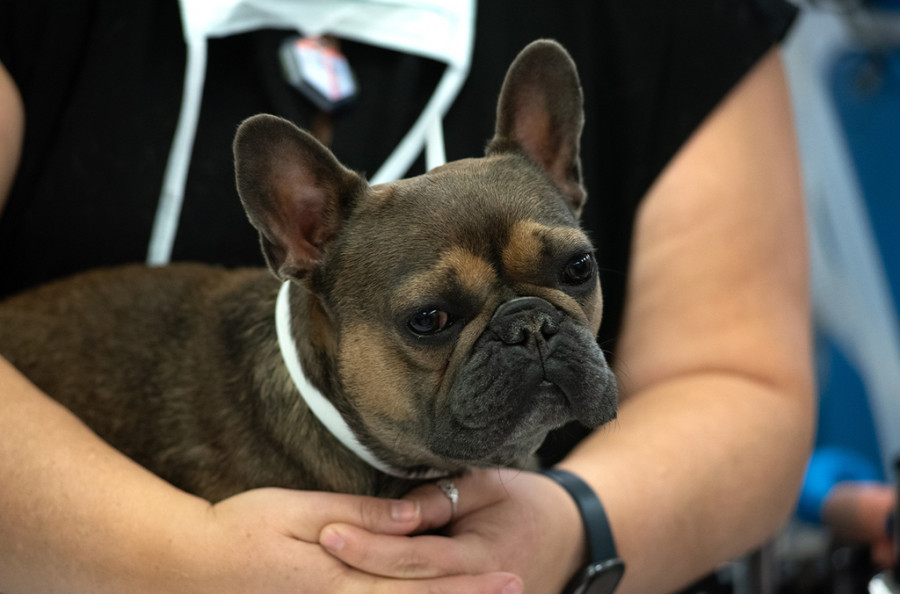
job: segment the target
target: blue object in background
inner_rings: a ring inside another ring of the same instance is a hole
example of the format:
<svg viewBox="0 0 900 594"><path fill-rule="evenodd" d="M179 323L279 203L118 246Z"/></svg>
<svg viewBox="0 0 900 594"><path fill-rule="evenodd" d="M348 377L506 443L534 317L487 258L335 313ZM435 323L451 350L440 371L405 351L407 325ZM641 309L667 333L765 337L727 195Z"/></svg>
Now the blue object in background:
<svg viewBox="0 0 900 594"><path fill-rule="evenodd" d="M842 126L865 201L871 224L895 302L900 294L900 47L883 51L846 53L838 57L834 64L830 80L833 99Z"/></svg>
<svg viewBox="0 0 900 594"><path fill-rule="evenodd" d="M871 3L872 6L880 9L893 10L900 9L900 0L873 0Z"/></svg>
<svg viewBox="0 0 900 594"><path fill-rule="evenodd" d="M900 292L900 47L879 51L860 51L844 53L835 59L829 81L835 105L857 176L890 290L896 305ZM834 382L826 385L820 396L826 404L839 403L836 411L823 410L820 416L822 439L832 443L842 443L836 434L840 431L856 436L855 450L869 458L880 468L884 468L871 423L862 420L859 413L868 408L866 396L858 377L852 378L852 370L842 368L842 361L836 360ZM847 427L834 427L845 422L852 423Z"/></svg>
<svg viewBox="0 0 900 594"><path fill-rule="evenodd" d="M873 475L867 473L866 479L884 480L882 460L868 397L860 376L834 344L820 335L816 342L816 362L819 398L816 450L823 448L838 448L858 455L877 469Z"/></svg>
<svg viewBox="0 0 900 594"><path fill-rule="evenodd" d="M881 473L879 468L874 465L865 457L850 450L837 447L822 447L815 450L809 462L804 483L797 506L797 516L802 520L812 523L823 523L822 514L825 500L833 487L840 482L851 481L876 481Z"/></svg>
<svg viewBox="0 0 900 594"><path fill-rule="evenodd" d="M828 74L829 89L850 154L883 268L896 310L900 311L900 170L900 47L881 50L846 52L836 57ZM816 350L819 385L819 421L815 452L811 458L798 508L798 516L807 521L820 522L822 505L831 487L841 481L884 480L884 466L866 388L857 372L836 346L826 336L818 336ZM900 7L900 0L876 2L879 8ZM900 399L900 385L896 395Z"/></svg>
<svg viewBox="0 0 900 594"><path fill-rule="evenodd" d="M889 48L884 50L846 52L835 59L830 74L829 83L834 104L844 133L888 284L895 303L900 295L900 48ZM840 445L863 455L879 468L884 467L874 430L864 387L854 371L837 351L826 344L820 355L827 357L828 364L820 391L820 426L818 443L824 445Z"/></svg>

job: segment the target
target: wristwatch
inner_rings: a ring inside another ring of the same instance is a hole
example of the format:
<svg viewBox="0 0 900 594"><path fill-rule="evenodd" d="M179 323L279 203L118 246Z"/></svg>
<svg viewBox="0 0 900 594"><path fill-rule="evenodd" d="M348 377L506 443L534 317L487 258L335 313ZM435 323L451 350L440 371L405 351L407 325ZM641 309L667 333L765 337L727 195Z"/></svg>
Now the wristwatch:
<svg viewBox="0 0 900 594"><path fill-rule="evenodd" d="M625 563L618 555L605 511L601 502L590 486L576 475L568 471L554 468L545 470L540 473L561 485L573 498L580 512L588 542L588 564L575 575L566 587L565 594L608 594L613 593L625 572Z"/></svg>

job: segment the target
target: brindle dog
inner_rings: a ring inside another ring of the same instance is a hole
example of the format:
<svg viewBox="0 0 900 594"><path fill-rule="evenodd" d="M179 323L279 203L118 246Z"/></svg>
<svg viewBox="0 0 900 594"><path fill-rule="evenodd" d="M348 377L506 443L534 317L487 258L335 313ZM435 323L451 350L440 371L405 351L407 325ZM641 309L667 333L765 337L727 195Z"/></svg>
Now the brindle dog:
<svg viewBox="0 0 900 594"><path fill-rule="evenodd" d="M522 465L552 429L574 419L593 428L616 417L616 382L595 339L601 317L602 301L592 245L578 225L584 199L578 146L583 123L582 94L575 66L566 51L553 41L538 41L525 48L509 68L499 99L496 132L483 158L455 161L417 177L371 187L314 138L287 121L263 114L243 122L234 141L237 187L270 269L228 271L194 264L154 268L135 266L87 273L19 295L0 305L0 352L37 385L71 409L108 442L175 485L214 501L253 487L274 486L396 496L435 471L452 474L471 466ZM279 346L274 313L281 283L289 283L289 332L305 376L335 409L365 450L403 477L386 474L347 449L310 410L291 377Z"/></svg>

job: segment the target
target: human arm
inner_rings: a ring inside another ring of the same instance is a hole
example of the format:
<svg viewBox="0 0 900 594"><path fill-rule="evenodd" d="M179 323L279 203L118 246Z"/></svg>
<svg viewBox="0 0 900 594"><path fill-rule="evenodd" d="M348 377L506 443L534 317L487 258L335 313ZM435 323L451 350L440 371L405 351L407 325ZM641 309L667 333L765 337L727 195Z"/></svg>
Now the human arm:
<svg viewBox="0 0 900 594"><path fill-rule="evenodd" d="M889 529L889 519L896 508L896 488L887 484L876 482L865 482L847 481L838 483L831 488L823 504L822 513L823 522L840 542L861 543L869 548L872 562L880 568L889 568L896 562L893 537Z"/></svg>
<svg viewBox="0 0 900 594"><path fill-rule="evenodd" d="M638 216L628 300L618 354L625 395L617 427L586 441L561 465L588 479L607 505L621 554L631 564L622 591L650 592L685 583L724 560L740 555L763 541L783 523L793 508L812 436L813 398L804 217L789 102L779 56L773 51L749 74L683 148L650 191Z"/></svg>
<svg viewBox="0 0 900 594"><path fill-rule="evenodd" d="M333 494L264 489L241 494L214 505L176 489L108 446L70 413L36 388L0 357L0 591L9 594L32 592L114 592L181 593L366 591L404 592L416 585L393 583L350 570L325 553L316 542L321 527L337 520L388 533L406 532L419 523L416 505L400 505L406 516L392 518L393 501ZM428 583L438 592L499 592L513 578L506 573L476 577L460 576Z"/></svg>
<svg viewBox="0 0 900 594"><path fill-rule="evenodd" d="M619 592L661 592L675 589L761 543L779 527L793 508L811 441L813 417L809 314L804 219L789 101L778 51L771 51L724 100L671 161L646 196L637 218L626 309L617 355L622 398L618 420L590 436L560 464L589 482L605 503L620 554L629 566ZM583 531L561 489L537 474L483 471L460 481L460 519L449 528L452 538L391 539L341 525L325 529L343 534L344 548L334 553L347 563L367 570L411 577L500 567L523 576L528 591L555 591L584 559ZM415 494L424 501L442 497L432 488ZM430 526L449 520L447 510L441 515L424 518Z"/></svg>
<svg viewBox="0 0 900 594"><path fill-rule="evenodd" d="M18 90L11 76L4 66L0 62L0 214L1 214L19 162L24 131L24 124L25 116L21 98Z"/></svg>

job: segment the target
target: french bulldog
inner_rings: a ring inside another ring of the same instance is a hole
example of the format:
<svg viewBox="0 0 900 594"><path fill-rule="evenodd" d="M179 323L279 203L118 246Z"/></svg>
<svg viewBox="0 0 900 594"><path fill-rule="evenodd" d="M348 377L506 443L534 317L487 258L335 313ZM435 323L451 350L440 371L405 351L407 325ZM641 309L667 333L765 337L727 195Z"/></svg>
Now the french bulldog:
<svg viewBox="0 0 900 594"><path fill-rule="evenodd" d="M595 338L601 320L602 300L593 247L577 221L585 199L579 153L583 117L581 85L572 59L558 43L541 39L526 47L511 65L501 89L495 134L482 158L457 160L410 179L374 186L342 164L311 135L277 116L259 115L242 122L234 141L236 186L250 221L258 230L267 268L230 270L191 264L152 268L136 265L84 273L13 297L0 305L0 352L37 385L73 411L110 444L175 485L214 502L254 487L270 486L396 496L422 481L476 467L523 465L551 430L575 419L593 428L616 417L616 381Z"/></svg>

